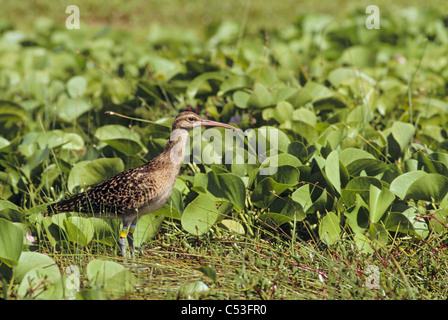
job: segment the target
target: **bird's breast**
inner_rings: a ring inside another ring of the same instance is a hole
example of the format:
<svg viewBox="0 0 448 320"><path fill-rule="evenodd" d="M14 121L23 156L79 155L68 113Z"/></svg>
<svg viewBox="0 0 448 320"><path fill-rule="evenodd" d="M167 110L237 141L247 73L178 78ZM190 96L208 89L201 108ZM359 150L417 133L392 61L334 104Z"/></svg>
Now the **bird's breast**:
<svg viewBox="0 0 448 320"><path fill-rule="evenodd" d="M165 203L166 203L170 196L173 186L169 184L160 189L160 190L156 196L147 203L142 206L138 208L139 215L144 215L158 210L163 207Z"/></svg>

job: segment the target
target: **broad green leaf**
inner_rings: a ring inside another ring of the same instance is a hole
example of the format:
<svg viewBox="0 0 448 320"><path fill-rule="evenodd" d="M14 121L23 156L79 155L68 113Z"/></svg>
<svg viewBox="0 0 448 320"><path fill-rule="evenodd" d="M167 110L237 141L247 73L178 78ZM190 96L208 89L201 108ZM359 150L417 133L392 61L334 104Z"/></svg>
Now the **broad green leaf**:
<svg viewBox="0 0 448 320"><path fill-rule="evenodd" d="M307 83L304 88L304 89L308 91L313 98L312 97L312 102L331 97L334 94L332 90L329 89L325 86L321 84L314 82L307 82Z"/></svg>
<svg viewBox="0 0 448 320"><path fill-rule="evenodd" d="M340 63L343 64L353 65L355 67L365 67L370 66L373 62L373 57L371 48L367 46L354 45L349 47L343 51L340 59Z"/></svg>
<svg viewBox="0 0 448 320"><path fill-rule="evenodd" d="M51 222L65 232L66 230L65 225L66 227L65 220L72 216L72 213L66 212L62 212L64 213L60 213L50 216Z"/></svg>
<svg viewBox="0 0 448 320"><path fill-rule="evenodd" d="M273 116L278 123L282 124L282 123L292 119L294 110L292 105L288 102L284 101L281 101L277 103L275 109L274 107L274 112Z"/></svg>
<svg viewBox="0 0 448 320"><path fill-rule="evenodd" d="M193 99L197 94L201 92L200 89L204 90L208 93L211 92L211 88L208 84L209 79L210 80L216 80L221 82L225 80L225 74L221 72L205 72L207 73L203 73L192 80L188 86L186 90L186 94L188 98Z"/></svg>
<svg viewBox="0 0 448 320"><path fill-rule="evenodd" d="M292 115L292 120L294 120L305 123L314 129L316 126L317 122L317 118L315 113L307 108L302 107L300 108L295 109Z"/></svg>
<svg viewBox="0 0 448 320"><path fill-rule="evenodd" d="M358 79L367 80L370 85L375 85L375 80L365 74L366 73L360 72L357 68L353 68L342 67L338 68L337 68L330 72L328 79L335 88L339 87L344 80L352 78Z"/></svg>
<svg viewBox="0 0 448 320"><path fill-rule="evenodd" d="M302 106L309 102L311 102L313 97L311 95L307 89L301 88L302 89L297 89L296 92L287 98L286 101L290 102L294 107L295 108Z"/></svg>
<svg viewBox="0 0 448 320"><path fill-rule="evenodd" d="M420 166L422 168L420 169L429 173L439 173L444 176L448 176L448 169L447 165L442 161L446 160L443 156L439 156L442 154L436 154L435 153L433 157L429 157L433 154L427 156L420 151L421 152L417 152L414 156L417 160L419 164L419 168Z"/></svg>
<svg viewBox="0 0 448 320"><path fill-rule="evenodd" d="M312 188L309 184L305 184L292 193L291 198L294 201L300 204L305 212L308 212L309 209L312 209L313 203L313 201L311 197L312 193L313 192L309 189Z"/></svg>
<svg viewBox="0 0 448 320"><path fill-rule="evenodd" d="M105 89L106 96L114 103L118 105L124 103L133 93L128 83L119 78L115 77L109 77L104 80L103 84Z"/></svg>
<svg viewBox="0 0 448 320"><path fill-rule="evenodd" d="M393 123L392 127L385 130L384 132L388 138L388 142L389 152L393 157L397 159L401 156L404 151L405 147L407 147L411 141L415 133L415 127L410 124L397 121Z"/></svg>
<svg viewBox="0 0 448 320"><path fill-rule="evenodd" d="M395 199L395 195L392 192L385 188L380 189L371 184L370 189L369 205L370 213L370 218L373 223L377 223L382 217L388 208L392 203Z"/></svg>
<svg viewBox="0 0 448 320"><path fill-rule="evenodd" d="M87 87L87 80L82 76L75 76L68 80L67 85L66 83L68 93L71 98L76 98L84 95L85 92Z"/></svg>
<svg viewBox="0 0 448 320"><path fill-rule="evenodd" d="M180 191L174 187L171 193L170 197L167 202L162 208L157 211L157 213L162 214L166 217L168 218L180 220L184 209L183 204L182 195L181 191Z"/></svg>
<svg viewBox="0 0 448 320"><path fill-rule="evenodd" d="M183 213L182 217L181 222L183 229L190 233L194 235L201 235L209 231L209 230L217 221L219 217L219 213L216 207L216 204L213 197L207 194L199 194L193 201L188 204Z"/></svg>
<svg viewBox="0 0 448 320"><path fill-rule="evenodd" d="M232 173L223 173L217 174L212 170L205 174L196 174L194 180L194 188L201 188L202 192L206 192L214 196L219 201L225 200L230 201L234 205L236 209L240 211L244 209L246 191L244 182L240 177Z"/></svg>
<svg viewBox="0 0 448 320"><path fill-rule="evenodd" d="M0 260L10 266L16 265L18 262L22 252L23 242L24 238L24 234L22 230L19 226L14 223L1 218L0 219Z"/></svg>
<svg viewBox="0 0 448 320"><path fill-rule="evenodd" d="M78 134L65 132L61 130L51 130L53 131L39 132L40 133L34 132L28 133L24 138L19 146L21 151L28 157L32 156L36 151L37 153L38 148L43 149L46 147L53 149L58 147L62 147L62 149L81 150L84 146L84 141Z"/></svg>
<svg viewBox="0 0 448 320"><path fill-rule="evenodd" d="M370 223L367 235L373 242L372 243L374 247L380 247L378 246L384 247L387 243L389 239L389 233L384 226L384 224L382 221L378 223Z"/></svg>
<svg viewBox="0 0 448 320"><path fill-rule="evenodd" d="M272 95L264 85L260 83L256 83L249 99L246 104L250 107L257 108L265 108L271 106L273 103Z"/></svg>
<svg viewBox="0 0 448 320"><path fill-rule="evenodd" d="M82 247L86 246L93 239L94 233L94 228L91 223L89 219L81 217L72 216L65 220L65 228L67 235L68 240L77 244Z"/></svg>
<svg viewBox="0 0 448 320"><path fill-rule="evenodd" d="M0 100L0 123L7 121L19 122L23 121L27 119L27 114L25 109L21 106L20 105L13 102L12 101Z"/></svg>
<svg viewBox="0 0 448 320"><path fill-rule="evenodd" d="M277 167L275 173L269 175L275 182L291 186L291 187L296 185L299 183L300 175L300 171L294 166L287 164L282 164ZM261 181L266 178L266 175L259 174L256 178L257 183ZM286 160L292 159L288 157ZM283 154L289 156L291 155L285 154ZM271 164L272 166L272 161Z"/></svg>
<svg viewBox="0 0 448 320"><path fill-rule="evenodd" d="M367 236L361 233L357 233L354 237L354 241L356 246L360 252L370 254L370 253L374 253L374 248L373 250L371 243L373 242Z"/></svg>
<svg viewBox="0 0 448 320"><path fill-rule="evenodd" d="M432 230L433 230L440 235L442 235L445 231L447 227L448 223L448 209L447 207L434 211L432 219L429 219L429 224Z"/></svg>
<svg viewBox="0 0 448 320"><path fill-rule="evenodd" d="M134 234L134 246L139 247L145 242L153 239L159 230L162 224L165 217L163 214L158 215L152 214L148 214L138 219L137 225Z"/></svg>
<svg viewBox="0 0 448 320"><path fill-rule="evenodd" d="M387 217L385 221L385 226L387 230L395 232L401 232L405 234L416 235L419 239L423 239L427 237L429 233L428 227L424 219L422 219L419 212L414 208L410 207L397 213L393 208L391 213Z"/></svg>
<svg viewBox="0 0 448 320"><path fill-rule="evenodd" d="M21 222L23 219L22 211L20 207L17 206L11 202L7 200L0 200L0 219L2 218L8 220L12 222Z"/></svg>
<svg viewBox="0 0 448 320"><path fill-rule="evenodd" d="M269 209L271 213L278 213L291 218L291 221L303 221L306 217L306 213L303 208L301 204L295 201L288 197L280 197L275 199L271 204Z"/></svg>
<svg viewBox="0 0 448 320"><path fill-rule="evenodd" d="M374 176L383 172L387 169L387 164L377 159L371 154L363 150L359 149L352 148L348 148L341 151L339 158L341 162L346 168L349 174L353 176L358 176L363 170L370 176Z"/></svg>
<svg viewBox="0 0 448 320"><path fill-rule="evenodd" d="M115 149L127 155L134 155L138 153L144 149L143 145L141 144L140 137L137 133L130 130L130 129L120 125L107 125L98 128L95 132L95 136L97 139L106 143Z"/></svg>
<svg viewBox="0 0 448 320"><path fill-rule="evenodd" d="M217 275L216 270L208 266L202 266L197 269L197 270L201 272L211 280L214 282L217 282Z"/></svg>
<svg viewBox="0 0 448 320"><path fill-rule="evenodd" d="M245 109L248 107L248 102L251 97L251 94L241 90L240 90L233 92L233 100L235 104L238 108Z"/></svg>
<svg viewBox="0 0 448 320"><path fill-rule="evenodd" d="M340 175L339 156L338 152L334 149L327 157L325 163L325 172L329 180L340 195L341 192L341 179Z"/></svg>
<svg viewBox="0 0 448 320"><path fill-rule="evenodd" d="M256 130L257 136L257 151L259 156L270 150L277 149L281 151L286 153L288 146L290 143L290 139L283 131L271 126L262 126Z"/></svg>
<svg viewBox="0 0 448 320"><path fill-rule="evenodd" d="M310 144L315 142L318 137L318 132L315 127L306 122L295 120L297 116L294 116L292 121L288 122L281 126L282 129L286 129L291 130L298 134L300 137L304 139L307 144Z"/></svg>
<svg viewBox="0 0 448 320"><path fill-rule="evenodd" d="M365 171L368 176L375 176L383 172L387 169L387 164L379 160L375 159L362 159L351 162L346 168L349 174L353 176L358 176L363 171Z"/></svg>
<svg viewBox="0 0 448 320"><path fill-rule="evenodd" d="M341 232L340 221L339 217L333 212L329 212L324 216L319 225L319 236L327 245L331 245L339 241Z"/></svg>
<svg viewBox="0 0 448 320"><path fill-rule="evenodd" d="M106 261L97 259L89 262L87 266L87 277L89 281L89 284L95 288L103 290L106 295L111 297L120 296L133 292L135 288L136 282L135 276L122 265L112 261Z"/></svg>
<svg viewBox="0 0 448 320"><path fill-rule="evenodd" d="M108 223L109 220L93 217L91 217L88 219L92 226L94 231L93 239L97 241L108 245L113 246L116 244L116 239L117 235L112 228L110 223Z"/></svg>
<svg viewBox="0 0 448 320"><path fill-rule="evenodd" d="M260 215L258 218L259 219L268 225L272 226L275 228L277 228L283 224L286 223L294 221L295 220L291 217L283 214L270 212L271 213L265 213Z"/></svg>
<svg viewBox="0 0 448 320"><path fill-rule="evenodd" d="M376 159L373 155L368 152L361 149L351 148L346 148L340 152L339 158L342 164L346 167L353 162L360 159Z"/></svg>
<svg viewBox="0 0 448 320"><path fill-rule="evenodd" d="M64 290L61 275L58 267L50 257L45 261L44 255L34 252L30 252L25 255L24 252L23 263L32 268L24 275L17 292L20 297L25 298L49 299L51 300L64 298L64 292L67 296L67 290ZM22 261L22 258L19 262L19 265Z"/></svg>
<svg viewBox="0 0 448 320"><path fill-rule="evenodd" d="M32 97L41 102L45 101L48 94L48 89L50 81L50 75L48 70L29 70L25 73L21 82L22 84L22 89L24 94Z"/></svg>
<svg viewBox="0 0 448 320"><path fill-rule="evenodd" d="M124 166L123 161L119 158L102 158L91 161L83 161L76 163L70 172L68 180L67 185L69 192L73 193L76 186L77 187L86 188L86 187L97 184L118 173L124 170Z"/></svg>
<svg viewBox="0 0 448 320"><path fill-rule="evenodd" d="M261 163L260 168L275 167L287 166L298 167L302 164L298 158L288 153L282 153L268 157ZM275 174L279 170L272 170L276 172L272 174Z"/></svg>
<svg viewBox="0 0 448 320"><path fill-rule="evenodd" d="M417 180L423 177L427 176L427 173L423 171L412 171L403 174L394 179L390 185L390 191L391 191L396 194L399 198L404 199L405 199L407 193L410 186Z"/></svg>
<svg viewBox="0 0 448 320"><path fill-rule="evenodd" d="M42 254L37 252L23 252L20 257L19 262L14 268L14 282L19 284L23 280L26 274L33 269L42 267L45 268L51 268L56 267L59 273L59 270L55 262L47 255Z"/></svg>
<svg viewBox="0 0 448 320"><path fill-rule="evenodd" d="M0 150L4 148L5 148L10 145L10 142L6 139L5 138L0 136Z"/></svg>
<svg viewBox="0 0 448 320"><path fill-rule="evenodd" d="M283 166L281 170L279 166L280 174L274 177L267 177L258 182L252 193L251 198L252 203L257 206L261 208L268 208L269 206L276 197L280 195L286 190L297 184L299 181L299 172L296 168L289 166ZM282 182L277 182L275 179L276 179Z"/></svg>
<svg viewBox="0 0 448 320"><path fill-rule="evenodd" d="M302 90L293 87L287 86L282 86L282 87L272 91L273 103L277 104L282 101L286 101L290 103L291 105L291 102L287 100Z"/></svg>
<svg viewBox="0 0 448 320"><path fill-rule="evenodd" d="M70 123L74 122L78 118L86 112L91 108L91 104L89 102L86 98L68 98L58 103L57 108L57 113L60 119Z"/></svg>
<svg viewBox="0 0 448 320"><path fill-rule="evenodd" d="M230 91L232 91L246 88L250 88L253 84L253 79L245 75L236 74L236 75L231 76L225 80L221 83L219 93L218 91L218 96L220 96L224 95Z"/></svg>
<svg viewBox="0 0 448 320"><path fill-rule="evenodd" d="M345 219L351 230L356 234L362 233L366 231L369 226L369 213L367 209L359 203L356 203L353 207L344 212Z"/></svg>
<svg viewBox="0 0 448 320"><path fill-rule="evenodd" d="M367 203L369 198L370 192L370 186L373 185L379 189L382 189L382 183L378 179L371 177L355 177L347 183L346 187L342 191L342 199L344 203L348 208L355 204L356 200L356 195L362 196L363 201Z"/></svg>
<svg viewBox="0 0 448 320"><path fill-rule="evenodd" d="M415 200L422 200L430 202L434 202L438 203L441 202L448 192L448 178L437 173L431 173L426 176L422 177L418 179L410 185L407 191L405 198Z"/></svg>
<svg viewBox="0 0 448 320"><path fill-rule="evenodd" d="M308 155L309 157L308 151L306 147L302 142L298 141L292 141L288 146L287 152L292 155L293 155L303 163L305 163L308 159Z"/></svg>
<svg viewBox="0 0 448 320"><path fill-rule="evenodd" d="M62 240L61 239L64 235L62 231L58 226L53 223L52 222L52 217L44 217L42 220L42 226L45 231L47 238L52 246L56 246L58 240Z"/></svg>
<svg viewBox="0 0 448 320"><path fill-rule="evenodd" d="M245 230L242 224L237 221L230 219L224 219L219 223L221 224L228 230L233 233L244 235L245 234Z"/></svg>
<svg viewBox="0 0 448 320"><path fill-rule="evenodd" d="M190 299L197 299L202 296L211 289L203 282L198 280L191 283L185 284L182 285L179 290L179 294L183 297Z"/></svg>
<svg viewBox="0 0 448 320"><path fill-rule="evenodd" d="M207 189L215 196L219 198L223 198L229 200L240 211L244 209L245 203L245 198L246 192L244 183L241 178L234 174L230 173L215 174L209 173L208 176L209 177Z"/></svg>
<svg viewBox="0 0 448 320"><path fill-rule="evenodd" d="M27 178L31 180L31 174L32 170L36 168L40 165L41 165L44 160L47 159L50 153L50 149L48 147L44 147L44 148L38 150L29 157L25 165L21 168L20 168Z"/></svg>

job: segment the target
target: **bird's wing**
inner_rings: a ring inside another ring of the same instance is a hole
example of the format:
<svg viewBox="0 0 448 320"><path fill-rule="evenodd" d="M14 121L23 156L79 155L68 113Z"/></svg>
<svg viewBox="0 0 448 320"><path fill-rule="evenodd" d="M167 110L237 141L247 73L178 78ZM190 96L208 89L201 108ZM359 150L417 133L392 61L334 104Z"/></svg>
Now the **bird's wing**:
<svg viewBox="0 0 448 320"><path fill-rule="evenodd" d="M139 207L151 201L156 195L156 181L146 174L139 167L125 171L114 176L83 192L61 201L51 206L53 213L71 211L95 214L104 213L114 213L121 214L135 211Z"/></svg>

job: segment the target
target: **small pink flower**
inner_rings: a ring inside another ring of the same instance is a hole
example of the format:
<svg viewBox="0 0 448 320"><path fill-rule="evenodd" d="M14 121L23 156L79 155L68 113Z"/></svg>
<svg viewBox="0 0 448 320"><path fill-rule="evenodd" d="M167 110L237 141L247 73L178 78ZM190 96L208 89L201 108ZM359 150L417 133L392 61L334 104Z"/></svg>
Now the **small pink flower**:
<svg viewBox="0 0 448 320"><path fill-rule="evenodd" d="M401 64L404 64L406 62L406 58L404 56L397 54L396 54L392 57Z"/></svg>
<svg viewBox="0 0 448 320"><path fill-rule="evenodd" d="M30 242L33 243L35 239L34 238L32 235L27 233L26 235L26 239Z"/></svg>

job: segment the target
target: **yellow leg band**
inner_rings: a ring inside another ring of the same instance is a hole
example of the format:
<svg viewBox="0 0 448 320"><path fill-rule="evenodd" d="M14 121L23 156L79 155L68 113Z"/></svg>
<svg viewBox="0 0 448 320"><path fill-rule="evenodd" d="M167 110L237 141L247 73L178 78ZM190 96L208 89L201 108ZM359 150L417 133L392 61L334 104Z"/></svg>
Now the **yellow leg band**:
<svg viewBox="0 0 448 320"><path fill-rule="evenodd" d="M120 237L122 238L126 238L127 234L123 232L121 232Z"/></svg>

